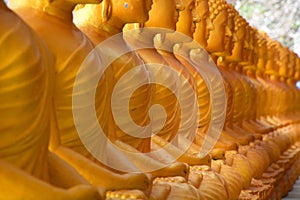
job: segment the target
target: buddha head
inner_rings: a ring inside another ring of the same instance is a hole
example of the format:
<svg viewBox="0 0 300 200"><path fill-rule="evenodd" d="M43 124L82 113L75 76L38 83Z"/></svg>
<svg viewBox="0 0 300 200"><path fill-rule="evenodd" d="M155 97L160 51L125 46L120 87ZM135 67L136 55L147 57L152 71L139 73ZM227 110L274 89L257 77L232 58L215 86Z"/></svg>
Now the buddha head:
<svg viewBox="0 0 300 200"><path fill-rule="evenodd" d="M195 31L196 22L197 24L199 21L199 16L197 11L196 10L196 4L195 6L196 1L194 0L183 0L183 4L185 8L185 9L180 12L179 15L178 21L176 25L176 29L177 31L186 35L190 37L191 41L193 40L193 34Z"/></svg>
<svg viewBox="0 0 300 200"><path fill-rule="evenodd" d="M271 38L267 37L267 52L266 56L267 56L266 60L265 73L267 75L276 75L276 68L278 68L274 65L278 65L275 62L275 56L277 53L275 40L274 42Z"/></svg>
<svg viewBox="0 0 300 200"><path fill-rule="evenodd" d="M266 33L264 32L258 31L257 36L256 34L257 50L257 67L256 69L258 74L263 74L265 70L265 68L267 56L266 57L267 52L267 48L266 43L267 43L266 38Z"/></svg>
<svg viewBox="0 0 300 200"><path fill-rule="evenodd" d="M273 76L275 77L279 77L280 73L279 75L280 69L282 64L284 65L286 64L281 63L283 62L278 59L279 58L280 58L281 54L280 56L281 47L282 47L280 43L274 40L273 41L274 45L273 43L274 49L273 47L274 52L273 57L274 55L273 60L273 69L274 73ZM286 66L283 66L284 71L283 74L287 73L286 72L286 70L284 69Z"/></svg>
<svg viewBox="0 0 300 200"><path fill-rule="evenodd" d="M295 71L294 76L295 80L299 81L300 79L300 57L299 59L298 55L294 55L296 56L295 67Z"/></svg>
<svg viewBox="0 0 300 200"><path fill-rule="evenodd" d="M236 10L234 9L233 5L229 4L228 5L227 9L228 13L228 18L226 27L225 44L225 51L220 55L225 56L230 56L232 52L234 43L237 39L236 38L235 31L234 33L235 25L234 18L235 14L238 14Z"/></svg>
<svg viewBox="0 0 300 200"><path fill-rule="evenodd" d="M180 11L184 10L184 4L182 0L153 0L153 4L151 9L149 13L149 19L145 24L146 27L154 27L165 28L174 31L176 30L176 23L178 22L179 12Z"/></svg>
<svg viewBox="0 0 300 200"><path fill-rule="evenodd" d="M255 64L255 67L257 67L258 59L259 59L258 56L258 50L259 46L258 41L259 43L258 39L259 31L253 27L252 27L254 34L253 32L252 40L253 38L252 47L253 45L252 54L252 62L254 66Z"/></svg>
<svg viewBox="0 0 300 200"><path fill-rule="evenodd" d="M242 16L241 17L237 11L234 11L234 23L235 21L234 31L233 36L234 34L233 47L230 56L226 56L226 60L230 61L231 62L238 62L242 60L242 56L243 52L244 44L246 33L247 22Z"/></svg>
<svg viewBox="0 0 300 200"><path fill-rule="evenodd" d="M290 79L294 80L294 77L296 65L296 59L297 59L296 55L293 51L289 50L288 53L288 60L287 73L287 77Z"/></svg>
<svg viewBox="0 0 300 200"><path fill-rule="evenodd" d="M10 0L9 3L12 7L17 7L20 5L24 6L25 5L26 7L39 8L45 10L47 10L47 7L57 7L57 9L60 8L60 11L65 11L67 12L72 11L73 8L78 4L98 4L103 0Z"/></svg>
<svg viewBox="0 0 300 200"><path fill-rule="evenodd" d="M234 33L235 22L234 21L235 12L237 12L231 4L227 4L227 14L228 16L227 21L225 27L225 32L224 47L224 51L222 52L214 52L214 55L223 57L231 55L233 47L233 43L235 39L236 41L236 37Z"/></svg>
<svg viewBox="0 0 300 200"><path fill-rule="evenodd" d="M243 44L242 54L242 58L240 62L238 63L243 66L248 65L249 65L249 56L251 41L251 26L248 24L246 24L245 32L245 36Z"/></svg>
<svg viewBox="0 0 300 200"><path fill-rule="evenodd" d="M88 4L84 6L79 7L75 13L76 17L75 18L76 24L82 24L87 23L93 25L97 27L101 26L104 23L117 28L121 29L127 23L142 23L146 22L149 18L149 13L152 4L152 0L138 1L140 0L103 0L100 4L94 5L90 5Z"/></svg>
<svg viewBox="0 0 300 200"><path fill-rule="evenodd" d="M246 52L247 56L244 57L248 60L245 60L245 65L243 66L243 70L249 74L254 74L255 70L256 71L258 59L257 44L257 36L258 32L256 28L250 27L250 29L249 34L250 32L248 43L248 48L243 51Z"/></svg>
<svg viewBox="0 0 300 200"><path fill-rule="evenodd" d="M284 46L279 43L277 44L279 55L279 59L275 59L279 61L279 72L278 72L280 77L287 78L288 73L289 57L289 50L288 48ZM292 59L291 62L292 64Z"/></svg>
<svg viewBox="0 0 300 200"><path fill-rule="evenodd" d="M126 23L132 23L137 22L141 23L146 22L149 18L149 12L151 8L152 2L152 0L138 1L140 0L103 0L102 5L102 16L104 21L112 20L113 22L116 21L121 21L125 24Z"/></svg>
<svg viewBox="0 0 300 200"><path fill-rule="evenodd" d="M210 19L212 23L212 30L209 31L209 36L207 42L207 47L206 49L209 53L224 52L225 48L226 27L227 22L228 20L227 5L225 1L226 0L210 0L208 1L210 14Z"/></svg>
<svg viewBox="0 0 300 200"><path fill-rule="evenodd" d="M198 23L196 23L196 26L195 31L193 35L195 41L196 41L204 48L208 47L207 46L207 42L209 34L209 31L212 30L212 24L210 19L209 14L208 0L196 0L196 10L199 16Z"/></svg>

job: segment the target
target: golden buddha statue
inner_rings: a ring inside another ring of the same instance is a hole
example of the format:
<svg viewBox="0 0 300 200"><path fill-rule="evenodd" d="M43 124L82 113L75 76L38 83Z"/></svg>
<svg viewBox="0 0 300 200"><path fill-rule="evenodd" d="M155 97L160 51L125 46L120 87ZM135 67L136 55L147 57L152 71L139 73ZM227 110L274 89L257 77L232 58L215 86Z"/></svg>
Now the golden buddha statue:
<svg viewBox="0 0 300 200"><path fill-rule="evenodd" d="M235 103L239 100L237 98L241 99L246 90L242 84L243 79L239 76L242 76L236 71L237 69L236 67L239 62L243 60L243 56L244 40L246 34L249 29L247 31L245 20L243 19L236 12L236 17L240 19L235 21L236 28L234 32L232 32L235 38L233 41L232 55L229 55L225 48L216 48L217 53L213 52L213 56L217 61L218 55L220 56L218 60L218 66L220 67L221 71L228 82L229 88L228 92L232 91L232 94L228 93L228 98L229 102L234 99L235 104L228 104L234 109L232 114L234 118L227 123L222 136L235 141L240 144L247 144L253 139L253 135L247 131L243 129L242 125L237 123L243 118L243 113L237 112L237 107L239 104ZM242 178L242 185L244 189L247 189L251 182L254 172L259 172L255 177L259 178L269 164L268 160L268 156L262 147L250 147L245 148L245 152L236 153L232 154L230 158L225 159L227 164L235 169L240 168L238 170ZM249 169L251 162L255 163L261 152L266 161L264 167L258 167L253 171ZM227 35L230 36L229 32L223 36ZM244 166L242 169L237 166ZM247 81L244 82L247 84ZM229 44L227 48L230 46Z"/></svg>
<svg viewBox="0 0 300 200"><path fill-rule="evenodd" d="M277 105L278 99L276 92L278 89L277 85L275 83L277 82L278 78L277 72L278 68L277 62L275 62L275 55L278 53L276 48L276 42L271 39L272 38L267 38L267 58L265 68L265 84L267 88L267 95L268 103L271 105ZM265 112L266 114L265 118L266 122L271 124L273 125L280 126L282 125L277 123L272 117L275 113L275 108L274 106L270 106L265 108Z"/></svg>
<svg viewBox="0 0 300 200"><path fill-rule="evenodd" d="M252 26L250 32L251 35L249 45L251 49L248 53L249 57L249 64L242 67L245 75L247 76L249 81L252 83L250 88L251 96L250 100L248 104L248 109L244 113L244 119L242 125L245 129L259 133L268 133L272 131L272 127L262 124L257 117L259 110L258 108L261 101L264 97L262 97L265 92L264 87L257 79L256 71L258 71L259 53L265 46L265 41L261 34L255 29ZM250 105L256 105L256 109L249 109Z"/></svg>
<svg viewBox="0 0 300 200"><path fill-rule="evenodd" d="M259 86L260 84L260 89L257 98L258 98L257 102L256 117L257 121L265 126L270 127L274 130L275 126L270 124L271 123L267 122L265 118L267 114L265 110L265 106L266 107L264 102L268 101L267 91L268 89L267 84L264 77L265 77L265 68L267 60L267 37L265 33L261 32L259 32L258 44L258 48L257 55L258 56L256 72L256 78L258 81ZM264 99L264 101L261 100Z"/></svg>
<svg viewBox="0 0 300 200"><path fill-rule="evenodd" d="M177 91L182 93L182 87L178 87L179 84L175 85L171 84L177 82L173 80L180 80L181 75L178 71L178 74L173 72L173 78L171 72L179 69L167 63L163 58L161 54L158 54L156 50L153 51L154 46L153 39L156 34L162 32L163 34L166 30L160 28L168 28L168 32L174 32L175 24L182 33L190 35L189 41L192 40L193 31L189 28L193 21L195 2L191 0L183 1L181 6L181 2L177 2L177 8L185 7L191 9L185 9L179 12L179 19L177 23L172 15L176 14L176 6L175 1L165 1L155 0L150 13L150 18L146 23L142 25L142 28L136 31L129 31L124 33L125 37L130 44L136 48L141 48L144 44L148 48L138 50L138 52L146 63L151 63L167 65L167 69L159 65L152 66L151 69L153 72L155 81L160 83L164 79L168 78L168 84L164 83L176 93ZM170 96L167 89L162 87L156 87L156 91L154 99L162 105L164 105L168 115L174 116L172 110L179 109L178 104L169 105L173 98L166 99L165 96ZM169 137L170 133L166 134L166 130L171 131L175 130L161 129L165 132L158 132L153 141L155 143L157 142L163 144L167 143L165 139L169 140L173 137ZM198 159L198 161L189 154L185 154L187 159L185 160L190 165L197 165L192 169L194 171L196 166L202 164L208 164L207 158L203 159L204 162ZM195 184L193 180L197 179L198 173L202 178L203 174L199 172L193 172L189 176L189 180L201 191L199 184ZM162 10L168 10L172 12L167 16L170 16L169 20L164 20L162 24L160 20L166 13L161 11L163 6L167 8ZM187 150L192 152L198 155L200 148L192 144L194 146ZM201 178L201 184L207 185L208 183ZM174 45L174 42L184 42L178 39L170 42ZM223 187L222 191L226 194L226 188ZM188 63L182 63L184 67L187 67ZM166 123L172 123L167 117ZM171 153L176 149L167 149ZM186 138L180 137L179 142ZM190 99L185 91L185 97ZM163 180L159 180L160 184L162 184ZM183 161L182 157L177 160ZM195 22L198 17L194 17ZM174 198L174 194L169 194ZM203 196L207 195L202 192ZM176 103L176 99L174 99L174 103ZM172 191L174 187L172 183ZM141 25L137 26L141 28ZM188 112L194 112L192 110ZM173 10L169 8L173 8Z"/></svg>
<svg viewBox="0 0 300 200"><path fill-rule="evenodd" d="M229 63L230 72L228 75L232 84L233 88L233 103L234 101L233 108L232 119L231 124L229 124L228 132L232 132L232 130L237 133L239 133L244 136L245 141L250 142L253 138L254 135L248 130L243 127L243 121L245 117L249 114L248 112L250 108L251 104L255 98L255 91L251 82L242 72L243 62L251 66L250 61L248 61L248 57L251 51L248 49L253 45L249 45L251 42L250 38L250 33L251 29L250 26L246 25L244 30L245 32L244 36L246 36L243 41L239 40L234 44L239 47L233 50L233 55L229 56L230 64ZM235 53L238 48L241 52L239 53ZM244 45L247 48L239 48ZM225 64L227 58L225 56ZM243 60L246 59L246 61Z"/></svg>
<svg viewBox="0 0 300 200"><path fill-rule="evenodd" d="M177 59L180 61L193 77L197 85L197 95L200 115L200 119L198 127L198 131L205 133L207 131L211 131L208 126L211 125L215 126L215 124L210 124L209 121L212 120L220 122L218 118L222 118L221 114L226 112L221 108L218 109L215 104L211 109L215 110L219 110L219 112L210 114L208 103L211 97L210 98L209 92L211 92L215 95L220 95L219 91L223 89L214 82L214 79L220 80L221 76L216 75L216 71L213 75L207 74L209 80L204 80L201 73L195 69L200 69L206 67L214 67L218 69L214 66L208 66L213 64L208 60L208 56L203 52L201 53L201 46L195 44L191 39L194 35L195 30L193 30L191 11L184 13L185 12L180 13L179 19L176 30L188 36L190 40L187 37L186 41L177 41L174 50ZM232 168L220 163L220 167L219 170L211 169L207 166L191 166L191 173L201 174L203 178L199 189L205 199L208 199L214 197L220 199L233 199L238 197L241 189L239 180L240 174L234 173ZM206 137L200 146L198 151L203 151L203 147L208 148ZM197 1L196 5L197 10L201 9L200 5L207 5L207 1L200 3L202 1ZM194 14L194 22L199 23L203 15L195 16ZM216 84L208 86L214 90L219 90L218 92L208 90L206 84ZM231 175L232 179L228 178L225 181L225 173L227 172ZM216 126L213 130L220 131ZM191 7L188 3L184 7ZM217 188L218 188L217 192L212 188ZM197 55L199 49L201 54ZM223 102L222 97L218 99ZM205 16L206 12L202 12ZM204 6L203 9L208 8ZM212 97L216 99L216 96ZM202 114L205 117L201 117ZM216 134L215 137L219 137Z"/></svg>
<svg viewBox="0 0 300 200"><path fill-rule="evenodd" d="M229 28L233 29L232 23L230 23L234 14L231 15L228 28L224 25L220 28L216 28L229 20L223 22L224 18L217 18L212 22L216 24L214 29L210 31L210 34L208 40L208 44L213 43L210 48L211 55L218 66L221 70L223 77L225 85L227 96L227 107L225 127L224 131L222 133L220 140L226 140L240 144L248 144L254 137L245 133L241 134L237 134L237 132L244 132L237 127L236 127L231 123L236 115L235 113L237 105L233 106L232 98L240 94L238 88L233 86L240 86L238 79L228 71L229 69L229 61L236 60L240 60L241 53L236 53L236 51L241 51L241 48L239 46L243 44L243 39L239 40L238 35L242 38L244 37L244 30L241 30L242 34L237 35ZM211 6L210 8L213 13L227 13L222 6L215 7ZM235 29L240 30L242 20L235 20L237 28ZM221 34L223 37L223 39L214 39L217 35L219 38ZM233 48L231 57L229 52ZM220 34L214 33L221 30ZM236 19L239 15L236 11ZM229 57L228 63L225 58ZM219 41L218 46L215 42ZM227 147L227 149L233 149L232 147L230 148ZM232 43L235 46L232 48ZM233 129L239 129L237 130L231 130ZM218 61L218 56L220 58ZM215 17L215 14L212 16ZM234 13L233 11L230 13ZM235 85L232 84L235 83Z"/></svg>
<svg viewBox="0 0 300 200"><path fill-rule="evenodd" d="M196 1L196 9L198 13L199 17L199 21L200 22L196 23L195 31L193 36L194 40L200 44L203 48L206 48L207 44L207 42L210 30L213 28L209 15L209 10L208 1L204 1L200 0L201 1Z"/></svg>
<svg viewBox="0 0 300 200"><path fill-rule="evenodd" d="M4 1L0 1L0 13L1 17L0 28L1 35L0 50L0 56L3 62L0 66L2 72L1 85L1 138L0 164L1 172L0 178L1 186L1 199L44 199L101 199L99 195L103 193L100 187L98 190L89 185L87 181L74 170L70 165L48 150L48 146L51 130L50 117L52 112L51 108L52 102L52 93L53 85L52 81L54 72L52 71L53 59L52 55L48 49L33 30L21 19L7 7ZM22 31L22 37L19 36Z"/></svg>
<svg viewBox="0 0 300 200"><path fill-rule="evenodd" d="M75 83L75 79L82 63L86 56L91 52L94 47L87 37L77 28L74 25L72 21L72 10L78 2L62 2L52 1L51 3L47 1L10 1L13 8L30 24L49 47L54 56L55 62L53 67L55 71L54 96L54 103L55 115L52 119L52 123L57 120L58 126L52 124L52 132L50 144L51 150L73 166L79 173L87 179L91 184L103 186L106 190L135 189L148 190L149 186L149 181L147 176L141 173L129 174L125 174L115 173L107 169L90 154L81 142L76 129L73 117L73 111L83 109L72 105L73 89ZM107 112L105 109L101 110L100 108L105 106L105 102L97 102L96 104L99 121L105 125ZM125 156L118 155L119 162L125 164L131 169L137 171L137 169ZM105 96L105 89L108 86L104 84L104 80L100 79L102 95ZM99 1L82 1L82 3L99 3ZM48 32L48 27L52 27L53 32ZM85 105L87 109L90 105ZM90 74L91 79L94 75Z"/></svg>
<svg viewBox="0 0 300 200"><path fill-rule="evenodd" d="M119 32L118 42L104 49L109 50L101 53L103 57L110 57L119 52L118 49L124 49L128 52L121 56L109 65L107 69L112 71L105 71L105 77L110 77L106 81L114 80L109 83L108 95L112 95L113 90L119 79L128 72L136 72L133 76L146 83L150 83L150 69L146 68L137 51L133 51L123 39L122 29L126 23L144 23L148 18L148 12L151 6L150 2L138 3L134 2L122 5L115 1L104 1L98 5L86 5L75 12L75 21L80 28L90 37L94 44L98 44L108 38L112 37ZM116 125L113 120L112 113L110 113L110 119L108 122L110 127L118 129L111 133L106 133L112 142L122 149L124 154L142 171L146 171L152 174L153 178L160 177L168 177L164 180L172 180L172 176L182 176L185 180L188 175L188 169L185 163L176 162L170 165L171 155L162 151L158 154L151 154L150 138L151 134L151 129L145 129L144 133L149 134L145 139L136 137L133 135L138 130L132 130L128 131L128 135ZM129 110L135 111L130 115L134 118L134 122L138 122L140 126L147 126L149 121L148 115L148 111L152 103L154 86L145 83L144 86L135 91L130 99L134 99ZM123 95L131 94L130 90L134 87L136 81L135 78L131 78L123 85L124 89ZM123 9L128 6L132 6L133 3L136 7L130 9L124 13L121 18L125 20L120 20L121 13L111 13L111 7L121 8L112 10L118 10ZM151 195L157 195L157 190L161 190L161 186L155 183ZM124 127L131 118L124 118L121 125ZM138 18L134 9L142 9ZM134 156L130 155L130 152L134 152ZM106 55L109 51L111 55ZM115 135L113 138L109 135ZM112 99L111 96L107 98Z"/></svg>
<svg viewBox="0 0 300 200"><path fill-rule="evenodd" d="M191 167L192 172L199 173L203 176L203 180L199 188L205 198L211 198L210 194L217 198L223 199L221 198L237 199L241 191L242 187L242 179L240 173L231 166L227 165L221 159L216 161L212 161L212 171L201 169L205 166L195 166ZM184 59L180 59L180 55L178 58L190 72L193 76L197 84L198 90L198 102L207 100L203 94L209 93L206 87L202 77L196 72L192 70ZM200 47L192 43L186 43L177 44L175 48L177 54L182 55L186 52L192 51L191 49ZM208 60L205 60L205 53L199 54L194 53L192 61L199 61L193 63L198 66L203 64L202 68L203 67L208 64ZM226 35L231 36L231 31L233 28L233 14L229 8L230 18L230 22L228 22L231 28ZM190 29L178 29L183 33L191 37ZM220 192L212 194L211 188L218 187ZM224 187L227 190L228 196L223 196ZM208 122L202 121L203 126L207 126ZM203 112L204 108L200 105L199 110ZM208 78L211 80L217 79L212 76ZM206 129L201 129L202 127L200 122L199 129L202 131ZM220 90L220 88L216 87L212 89ZM215 120L218 117L216 116L211 117ZM228 48L231 46L226 43L226 47ZM229 38L225 39L230 42ZM185 55L185 59L189 58ZM213 110L217 110L216 106ZM196 170L200 167L200 171ZM209 180L206 176L210 176ZM203 5L198 2L198 5ZM181 24L187 24L186 22ZM198 34L203 36L204 34ZM213 80L211 84L214 84ZM199 17L201 18L201 14ZM192 34L195 36L196 34ZM181 54L177 53L180 52ZM201 123L201 116L200 121ZM218 78L221 79L221 77ZM215 176L212 175L215 174Z"/></svg>
<svg viewBox="0 0 300 200"><path fill-rule="evenodd" d="M241 127L245 130L254 133L255 139L261 139L261 133L267 133L273 129L270 128L263 125L256 121L256 114L255 109L251 109L257 102L260 86L260 83L256 80L255 75L256 65L257 61L255 53L255 48L256 42L255 38L257 31L253 28L249 26L247 33L247 41L243 50L243 61L239 63L238 67L236 68L238 73L236 73L237 77L242 85L241 90L245 98L243 99L244 106L243 110L240 114L236 116L236 121L239 125Z"/></svg>
<svg viewBox="0 0 300 200"><path fill-rule="evenodd" d="M183 13L179 18L177 25L178 32L188 36L186 41L176 41L177 44L174 47L176 57L184 66L193 77L196 83L197 93L198 107L200 115L197 132L195 139L195 144L199 147L194 147L201 153L209 153L214 157L222 157L223 150L216 148L211 152L210 152L214 145L222 128L219 124L223 124L225 116L225 105L221 106L225 100L225 97L223 85L218 82L222 77L214 64L209 58L208 54L204 52L200 45L196 41L192 41L192 38L198 36L205 36L202 33L196 34L195 31L201 32L202 31L206 32L206 28L205 30L196 29L187 27L193 27L192 21L186 19L193 17ZM206 20L207 11L199 11L202 9L208 9L208 1L196 1L196 11L203 15L194 16L196 24L196 28L198 23L202 23L203 17ZM189 26L185 25L187 24L192 24Z"/></svg>
<svg viewBox="0 0 300 200"><path fill-rule="evenodd" d="M299 98L299 94L298 90L296 86L296 82L297 66L297 62L299 59L296 53L289 51L289 58L287 74L287 79L286 81L290 89L290 95L289 99L293 99L294 104L289 104L289 107L287 108L287 112L291 120L292 119L295 124L299 119L297 116L298 111L297 108L297 103Z"/></svg>
<svg viewBox="0 0 300 200"><path fill-rule="evenodd" d="M209 34L213 29L213 25L211 19L215 19L210 17L209 16L209 10L210 8L212 12L219 13L219 11L224 9L227 6L215 6L208 8L208 4L203 1L198 2L197 10L199 14L200 18L199 23L196 23L196 28L194 34L194 40L200 44L200 45L206 49L207 45L208 37L211 35ZM222 148L225 149L236 149L236 144L228 140L224 140L221 135L212 153L215 158L216 154L213 152L216 150ZM210 115L208 115L204 118L200 118L200 124L202 119L202 126L201 124L198 126L202 127L202 133L206 131L209 124L207 121ZM208 98L203 98L208 95L208 90L203 87L198 87L199 92L198 97L202 99L206 99L206 102ZM231 14L227 22L230 23L229 26L232 26L232 15ZM230 29L226 28L225 33L226 31L228 36L231 35ZM210 113L211 109L206 103L205 105ZM227 109L226 116L230 113L227 105ZM228 82L224 82L227 90L230 87L226 86ZM192 50L196 53L191 53L197 55L199 54L194 50ZM202 113L206 110L202 106ZM215 76L212 80L218 81ZM202 141L203 136L200 135L200 140ZM220 5L220 2L216 2L216 5ZM201 58L198 62L202 62L203 58ZM206 114L208 112L204 112L203 116L207 115ZM217 88L212 91L219 91ZM218 85L216 81L213 85ZM231 7L228 11L231 13ZM225 40L223 41L227 40L227 36ZM197 59L198 55L197 57L193 59ZM220 20L223 21L223 19ZM201 103L198 104L201 105ZM228 118L228 116L225 117ZM196 136L199 137L199 135ZM201 142L198 143L201 144ZM223 44L218 44L221 45Z"/></svg>
<svg viewBox="0 0 300 200"><path fill-rule="evenodd" d="M213 27L215 28L211 30L210 30L208 39L206 49L210 54L212 54L216 52L223 52L225 49L225 37L224 37L226 33L226 24L228 20L227 5L224 1L217 1L212 0L208 1L210 12L210 16L209 16ZM218 37L221 36L223 37Z"/></svg>
<svg viewBox="0 0 300 200"><path fill-rule="evenodd" d="M279 71L278 73L280 77L279 85L281 89L283 95L281 96L280 101L281 108L279 108L277 116L276 115L277 120L285 124L287 128L292 127L288 125L290 125L294 122L295 118L294 117L290 115L290 106L294 105L294 103L287 103L291 101L290 100L290 99L294 99L293 96L293 91L294 91L293 87L290 87L289 80L293 75L293 67L295 64L295 60L293 59L293 55L291 51L286 47L279 44L279 67Z"/></svg>

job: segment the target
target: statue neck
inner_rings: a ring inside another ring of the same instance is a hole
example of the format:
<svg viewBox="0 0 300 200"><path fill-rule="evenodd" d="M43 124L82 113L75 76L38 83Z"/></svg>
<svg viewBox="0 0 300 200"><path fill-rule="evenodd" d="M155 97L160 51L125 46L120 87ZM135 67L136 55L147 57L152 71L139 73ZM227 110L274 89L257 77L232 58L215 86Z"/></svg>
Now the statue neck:
<svg viewBox="0 0 300 200"><path fill-rule="evenodd" d="M51 2L53 3L48 3L48 1L42 0L36 1L38 0L10 0L10 3L12 7L17 8L31 8L39 10L48 14L71 22L71 24L73 19L72 14L72 12L76 5L77 4L70 3L62 0L58 0Z"/></svg>
<svg viewBox="0 0 300 200"><path fill-rule="evenodd" d="M11 7L16 8L31 8L43 10L43 9L46 5L46 2L43 0L38 1L36 0L10 0L9 3Z"/></svg>
<svg viewBox="0 0 300 200"><path fill-rule="evenodd" d="M49 14L50 15L60 18L66 21L72 22L73 24L73 17L72 12L76 5L77 4L69 3L65 2L67 1L61 1L57 0L52 3L51 3L45 7L45 12Z"/></svg>
<svg viewBox="0 0 300 200"><path fill-rule="evenodd" d="M101 31L102 30L109 34L109 35L113 35L117 34L122 33L123 29L123 28L125 25L126 24L119 21L115 23L114 21L116 21L111 19L107 21L102 23L97 27L95 28Z"/></svg>

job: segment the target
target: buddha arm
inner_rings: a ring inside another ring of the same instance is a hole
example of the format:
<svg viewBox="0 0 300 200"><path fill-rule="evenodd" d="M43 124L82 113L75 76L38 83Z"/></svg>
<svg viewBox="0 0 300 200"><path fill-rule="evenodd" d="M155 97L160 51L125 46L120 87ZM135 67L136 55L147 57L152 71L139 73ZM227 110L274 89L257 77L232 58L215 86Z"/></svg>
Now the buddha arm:
<svg viewBox="0 0 300 200"><path fill-rule="evenodd" d="M131 189L144 189L148 187L147 178L140 175L138 176L132 176L133 180L137 180L134 182L128 181L129 176L125 175L116 174L98 165L87 158L76 152L72 150L61 145L58 132L58 128L55 122L55 115L52 111L51 118L51 127L50 148L58 157L52 154L53 161L60 163L63 168L62 159L73 167L90 183L94 185L99 185L108 190ZM82 178L74 176L72 177L72 182L78 182L82 181ZM59 160L59 156L62 160ZM55 167L54 170L58 170ZM140 183L142 180L143 184ZM70 177L66 178L70 179Z"/></svg>
<svg viewBox="0 0 300 200"><path fill-rule="evenodd" d="M152 135L152 141L169 152L170 154L176 158L177 158L177 161L186 163L190 165L208 165L210 161L210 157L209 156L205 156L204 159L197 155L191 154L180 149L171 143L168 142L162 138L158 136L154 135L153 137ZM181 140L186 140L182 142L186 142L186 145L183 146L187 146L189 141L186 141L187 140L183 137L180 137ZM191 142L190 142L191 144L193 143Z"/></svg>
<svg viewBox="0 0 300 200"><path fill-rule="evenodd" d="M185 178L187 178L188 171L187 166L186 164L177 162L174 163L169 165L165 164L163 164L152 158L150 154L148 155L142 153L137 150L129 145L119 140L115 141L116 145L125 150L124 152L128 158L140 169L143 171L149 171L152 175L154 177L160 177L177 176L181 176ZM134 154L135 155L130 154L126 154L128 152L133 152Z"/></svg>
<svg viewBox="0 0 300 200"><path fill-rule="evenodd" d="M6 199L23 199L21 198L36 200L42 199L49 200L55 199L58 200L68 200L77 198L78 199L96 199L97 193L91 193L90 196L83 196L88 194L90 190L83 186L78 186L73 188L69 190L65 190L53 187L53 186L38 179L30 175L10 164L1 160L0 161L0 169L1 173L0 177L1 193L1 198Z"/></svg>

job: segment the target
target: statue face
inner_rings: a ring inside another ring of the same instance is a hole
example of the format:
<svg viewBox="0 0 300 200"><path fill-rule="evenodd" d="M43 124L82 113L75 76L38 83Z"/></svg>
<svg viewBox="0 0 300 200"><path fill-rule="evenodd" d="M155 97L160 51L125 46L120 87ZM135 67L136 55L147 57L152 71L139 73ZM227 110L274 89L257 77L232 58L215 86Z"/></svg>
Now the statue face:
<svg viewBox="0 0 300 200"><path fill-rule="evenodd" d="M184 9L184 5L182 1L180 0L154 0L152 7L149 13L150 17L148 21L145 24L145 26L150 27L156 27L165 28L173 30L176 30L176 24L178 20L179 15L179 11Z"/></svg>
<svg viewBox="0 0 300 200"><path fill-rule="evenodd" d="M146 22L149 18L149 12L151 8L152 2L152 0L146 0L142 1L138 0L111 0L112 14L114 17L126 23L132 23L136 22L138 23L142 23Z"/></svg>
<svg viewBox="0 0 300 200"><path fill-rule="evenodd" d="M191 38L193 37L193 34L195 30L195 24L198 20L198 13L196 12L195 5L195 0L185 0L183 1L185 9L184 10L180 12L178 21L176 25L176 30L184 34L185 34Z"/></svg>
<svg viewBox="0 0 300 200"><path fill-rule="evenodd" d="M75 4L98 4L102 2L102 0L66 0L66 2L69 2Z"/></svg>
<svg viewBox="0 0 300 200"><path fill-rule="evenodd" d="M293 52L289 51L288 56L288 66L287 71L288 71L287 73L288 77L292 77L294 76L294 72L295 66L296 65L295 58Z"/></svg>
<svg viewBox="0 0 300 200"><path fill-rule="evenodd" d="M235 31L234 34L235 38L234 40L233 49L231 53L230 60L236 61L237 62L242 60L242 55L244 46L245 36L245 27L241 27Z"/></svg>
<svg viewBox="0 0 300 200"><path fill-rule="evenodd" d="M206 47L209 34L209 31L212 30L212 26L213 27L209 17L209 12L208 1L206 0L201 0L196 2L196 11L198 12L199 20L197 24L196 25L195 33L194 34L194 38L202 47Z"/></svg>
<svg viewBox="0 0 300 200"><path fill-rule="evenodd" d="M233 49L233 45L234 43L232 42L236 41L236 37L234 33L233 35L235 24L234 23L234 19L235 18L232 17L228 18L228 19L225 31L225 50L223 54L224 56L228 56L231 55L232 49Z"/></svg>
<svg viewBox="0 0 300 200"><path fill-rule="evenodd" d="M300 57L299 59L296 55L297 59L296 57L296 63L294 71L295 69L295 75L294 76L296 80L299 80L300 76Z"/></svg>
<svg viewBox="0 0 300 200"><path fill-rule="evenodd" d="M222 52L224 51L225 47L225 38L226 30L227 16L227 12L224 10L218 13L218 14L212 22L213 26L213 28L209 33L209 37L207 43L207 50L209 53Z"/></svg>
<svg viewBox="0 0 300 200"><path fill-rule="evenodd" d="M245 34L244 41L242 41L243 45L242 52L242 61L245 61L243 62L247 61L248 57L249 41L250 43L249 27L246 27L245 30Z"/></svg>

